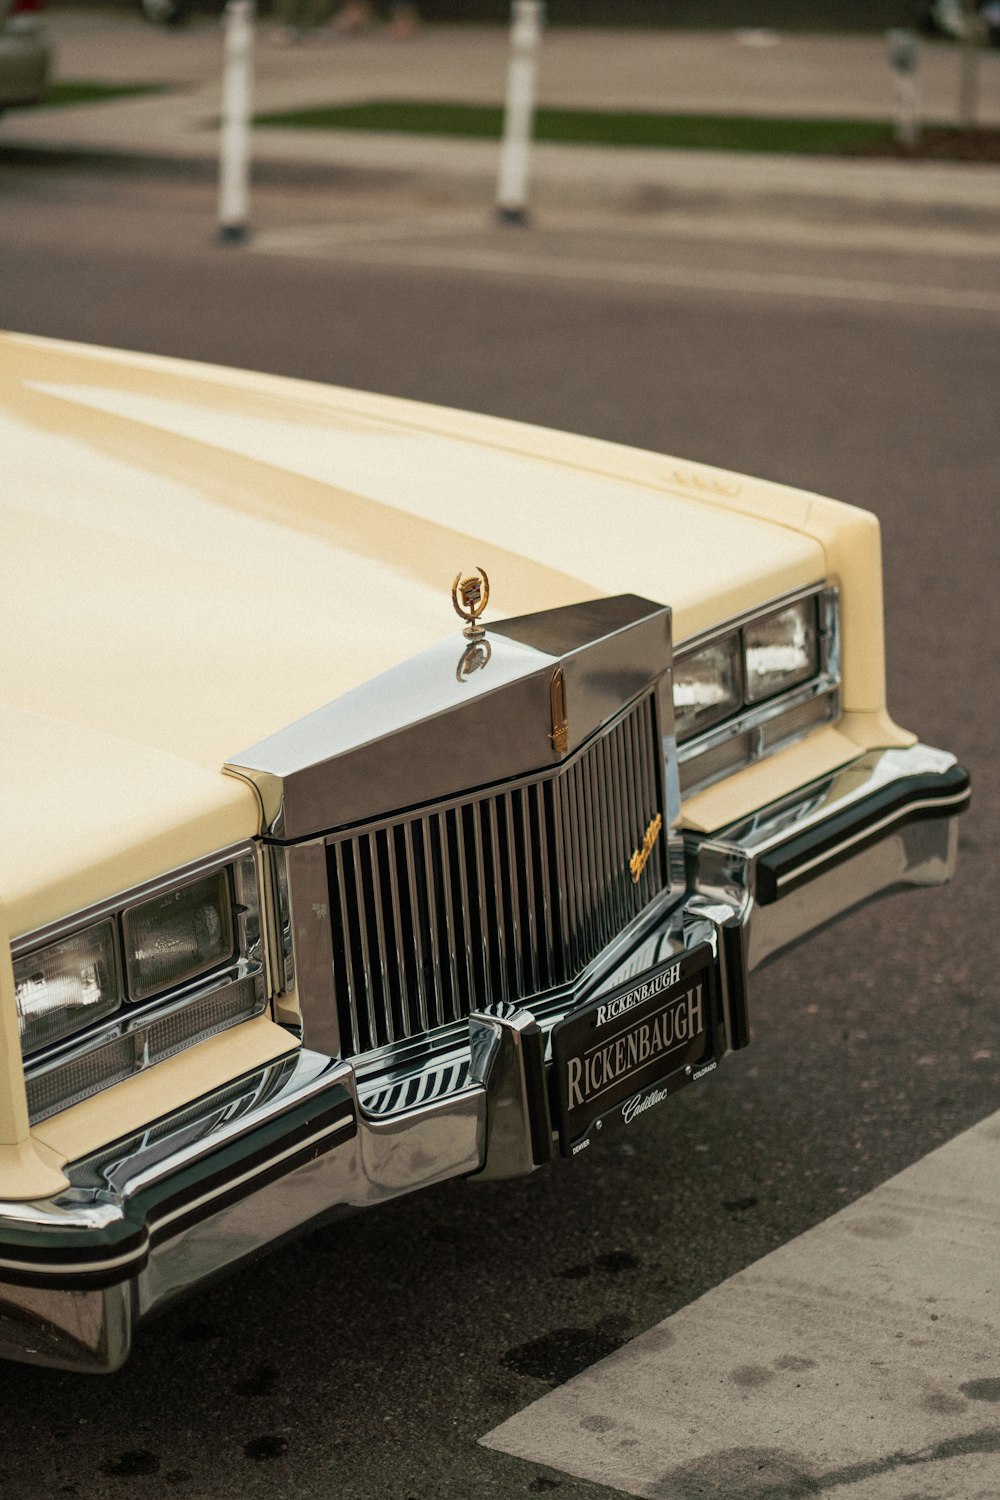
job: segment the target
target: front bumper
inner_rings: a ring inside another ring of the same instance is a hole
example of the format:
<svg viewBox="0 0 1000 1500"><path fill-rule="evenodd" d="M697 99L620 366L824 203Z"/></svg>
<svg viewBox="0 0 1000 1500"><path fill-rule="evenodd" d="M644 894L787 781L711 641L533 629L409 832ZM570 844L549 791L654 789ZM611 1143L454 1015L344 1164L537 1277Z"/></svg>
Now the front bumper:
<svg viewBox="0 0 1000 1500"><path fill-rule="evenodd" d="M687 842L689 878L698 891L739 911L746 935L748 968L752 969L844 913L899 889L945 884L953 874L957 850L958 818L970 801L969 775L949 753L918 744L908 748L869 752L847 766L711 836L690 836Z"/></svg>
<svg viewBox="0 0 1000 1500"><path fill-rule="evenodd" d="M554 1154L552 1032L558 1017L498 1006L471 1016L462 1058L437 1058L427 1067L427 1088L406 1086L394 1108L375 1108L370 1081L363 1096L353 1066L303 1048L66 1170L71 1188L51 1200L0 1204L0 1355L39 1364L89 1371L113 1371L126 1359L137 1322L162 1305L309 1226L451 1177L501 1178L526 1174ZM716 978L703 1060L660 1078L634 1113L713 1069L720 1057L749 1041L745 979L747 971L844 911L902 886L943 884L954 870L958 816L969 800L968 776L950 756L923 746L864 755L850 766L710 837L687 838L688 893L638 939L635 948L601 983L601 995L617 993L649 964L709 951Z"/></svg>

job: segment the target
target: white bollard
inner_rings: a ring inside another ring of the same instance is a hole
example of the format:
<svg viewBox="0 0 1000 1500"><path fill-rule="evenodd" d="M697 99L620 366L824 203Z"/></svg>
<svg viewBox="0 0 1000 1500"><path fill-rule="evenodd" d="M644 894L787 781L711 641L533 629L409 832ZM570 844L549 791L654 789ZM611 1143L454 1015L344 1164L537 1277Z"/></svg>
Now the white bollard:
<svg viewBox="0 0 1000 1500"><path fill-rule="evenodd" d="M530 149L534 120L538 53L544 16L544 0L512 0L511 48L497 186L497 214L502 223L524 223L526 216Z"/></svg>
<svg viewBox="0 0 1000 1500"><path fill-rule="evenodd" d="M220 148L219 235L226 242L239 242L246 238L248 231L250 152L253 83L254 0L228 0L225 8L224 59Z"/></svg>
<svg viewBox="0 0 1000 1500"><path fill-rule="evenodd" d="M920 97L917 76L919 57L919 45L916 37L910 30L894 29L887 33L890 62L896 74L896 116L894 130L895 139L907 150L915 149L919 142L921 125L920 116Z"/></svg>

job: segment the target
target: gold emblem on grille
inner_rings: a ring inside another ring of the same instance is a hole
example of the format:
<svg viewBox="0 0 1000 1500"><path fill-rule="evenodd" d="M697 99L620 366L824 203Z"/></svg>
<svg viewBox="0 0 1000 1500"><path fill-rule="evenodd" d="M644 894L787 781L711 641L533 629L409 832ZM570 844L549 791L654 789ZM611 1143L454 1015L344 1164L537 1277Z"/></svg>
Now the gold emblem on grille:
<svg viewBox="0 0 1000 1500"><path fill-rule="evenodd" d="M550 684L551 740L553 747L557 753L564 754L568 751L569 741L569 733L565 677L562 667L558 667L553 674Z"/></svg>
<svg viewBox="0 0 1000 1500"><path fill-rule="evenodd" d="M457 614L467 622L464 632L465 636L471 640L476 640L485 635L485 628L478 622L488 603L489 597L489 581L485 570L480 566L477 572L463 578L461 573L456 574L452 587L452 602Z"/></svg>
<svg viewBox="0 0 1000 1500"><path fill-rule="evenodd" d="M647 827L641 845L633 853L629 862L629 866L632 882L637 885L658 838L662 827L662 815L658 813L650 822Z"/></svg>

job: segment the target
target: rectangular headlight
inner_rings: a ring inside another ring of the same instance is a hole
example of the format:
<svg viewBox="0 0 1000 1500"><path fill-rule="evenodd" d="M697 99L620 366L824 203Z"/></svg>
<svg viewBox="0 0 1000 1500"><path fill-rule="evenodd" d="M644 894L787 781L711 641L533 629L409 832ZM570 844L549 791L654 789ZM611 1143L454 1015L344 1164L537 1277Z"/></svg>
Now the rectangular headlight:
<svg viewBox="0 0 1000 1500"><path fill-rule="evenodd" d="M124 912L122 917L129 999L141 1001L206 972L231 956L234 947L231 895L227 871L222 869L165 892Z"/></svg>
<svg viewBox="0 0 1000 1500"><path fill-rule="evenodd" d="M786 689L813 676L817 672L818 649L815 600L808 599L792 604L744 627L744 645L747 701L754 702Z"/></svg>
<svg viewBox="0 0 1000 1500"><path fill-rule="evenodd" d="M685 739L734 713L741 705L738 650L738 637L734 635L713 643L676 662L673 689L676 733L679 740Z"/></svg>
<svg viewBox="0 0 1000 1500"><path fill-rule="evenodd" d="M16 999L23 1049L26 1053L57 1040L117 1010L122 998L114 925L109 920L41 948L14 961Z"/></svg>

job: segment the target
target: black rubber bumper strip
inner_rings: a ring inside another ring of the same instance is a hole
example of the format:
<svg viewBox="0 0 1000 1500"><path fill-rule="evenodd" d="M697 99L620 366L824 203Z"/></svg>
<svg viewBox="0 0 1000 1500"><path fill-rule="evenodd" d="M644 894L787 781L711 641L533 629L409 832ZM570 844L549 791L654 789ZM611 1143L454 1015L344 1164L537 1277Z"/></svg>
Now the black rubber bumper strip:
<svg viewBox="0 0 1000 1500"><path fill-rule="evenodd" d="M348 1140L358 1132L353 1097L339 1084L308 1101L129 1199L122 1217L109 1226L90 1230L83 1228L6 1230L0 1240L0 1282L64 1290L98 1289L132 1279L147 1263L151 1247L171 1238Z"/></svg>
<svg viewBox="0 0 1000 1500"><path fill-rule="evenodd" d="M896 828L914 821L945 819L958 815L968 807L970 799L970 779L967 771L957 764L944 772L919 773L893 782L813 828L760 856L756 866L756 899L761 906L769 905L882 840Z"/></svg>
<svg viewBox="0 0 1000 1500"><path fill-rule="evenodd" d="M722 946L728 998L730 1033L728 1039L730 1050L739 1050L749 1045L750 1035L748 988L745 952L743 944L743 924L739 918L734 918L722 925Z"/></svg>

